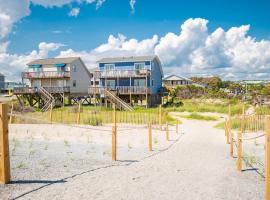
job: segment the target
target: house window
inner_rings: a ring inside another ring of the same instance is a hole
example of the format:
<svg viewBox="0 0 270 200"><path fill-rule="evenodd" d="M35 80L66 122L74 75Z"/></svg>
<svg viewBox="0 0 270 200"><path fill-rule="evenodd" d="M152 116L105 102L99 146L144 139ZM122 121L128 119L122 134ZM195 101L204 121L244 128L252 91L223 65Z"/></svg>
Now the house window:
<svg viewBox="0 0 270 200"><path fill-rule="evenodd" d="M73 80L73 87L76 87L76 80Z"/></svg>
<svg viewBox="0 0 270 200"><path fill-rule="evenodd" d="M111 71L115 69L115 64L106 64L104 65L105 71Z"/></svg>
<svg viewBox="0 0 270 200"><path fill-rule="evenodd" d="M91 85L94 85L94 81L91 81Z"/></svg>
<svg viewBox="0 0 270 200"><path fill-rule="evenodd" d="M135 79L134 82L134 86L146 86L146 80L144 79Z"/></svg>
<svg viewBox="0 0 270 200"><path fill-rule="evenodd" d="M115 88L115 82L117 81L113 80L106 80L106 87L113 89Z"/></svg>
<svg viewBox="0 0 270 200"><path fill-rule="evenodd" d="M134 66L134 70L138 70L145 69L145 63L135 63Z"/></svg>
<svg viewBox="0 0 270 200"><path fill-rule="evenodd" d="M151 84L153 87L154 83L154 80L152 78L152 82Z"/></svg>
<svg viewBox="0 0 270 200"><path fill-rule="evenodd" d="M41 72L42 70L42 68L38 68L36 67L31 69L33 69L33 72Z"/></svg>
<svg viewBox="0 0 270 200"><path fill-rule="evenodd" d="M74 64L72 67L72 71L75 72L76 72L76 66Z"/></svg>

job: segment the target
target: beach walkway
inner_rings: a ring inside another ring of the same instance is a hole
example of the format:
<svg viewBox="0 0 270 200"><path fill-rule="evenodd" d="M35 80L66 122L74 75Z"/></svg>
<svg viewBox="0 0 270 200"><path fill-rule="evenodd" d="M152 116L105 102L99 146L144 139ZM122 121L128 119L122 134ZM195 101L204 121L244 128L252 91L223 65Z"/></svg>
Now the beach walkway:
<svg viewBox="0 0 270 200"><path fill-rule="evenodd" d="M108 199L112 200L125 199L163 199L172 200L189 199L193 200L198 199L229 199L227 200L242 199L249 200L263 199L264 183L263 179L253 170L248 170L241 172L236 171L235 160L229 157L229 149L225 142L224 131L213 128L215 122L209 122L190 120L183 120L183 125L181 125L182 136L176 141L172 143L171 147L167 150L145 159L137 162L130 161L127 165L118 166L105 168L83 174L69 179L63 183L59 183L48 186L33 192L22 198L29 199Z"/></svg>

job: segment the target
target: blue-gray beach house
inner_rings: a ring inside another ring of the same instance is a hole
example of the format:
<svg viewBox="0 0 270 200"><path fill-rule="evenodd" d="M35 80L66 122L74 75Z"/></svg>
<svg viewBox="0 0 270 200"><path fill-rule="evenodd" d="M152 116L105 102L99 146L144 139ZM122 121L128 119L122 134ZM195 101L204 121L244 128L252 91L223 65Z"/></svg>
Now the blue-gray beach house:
<svg viewBox="0 0 270 200"><path fill-rule="evenodd" d="M161 62L157 56L138 56L134 57L120 57L104 58L98 61L98 70L93 72L93 78L100 81L97 86L93 80L89 90L89 94L91 95L101 103L109 104L107 103L114 103L117 107L121 109L132 110L131 106L136 105L144 105L148 107L154 106L161 103L161 96L163 72Z"/></svg>

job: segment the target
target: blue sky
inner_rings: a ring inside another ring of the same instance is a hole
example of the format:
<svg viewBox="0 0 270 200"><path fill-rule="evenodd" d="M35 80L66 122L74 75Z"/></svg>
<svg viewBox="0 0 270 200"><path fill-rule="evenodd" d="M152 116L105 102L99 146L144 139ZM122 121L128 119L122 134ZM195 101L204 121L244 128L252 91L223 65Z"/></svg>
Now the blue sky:
<svg viewBox="0 0 270 200"><path fill-rule="evenodd" d="M109 56L122 56L154 54L159 55L166 75L172 73L189 76L195 75L202 76L218 75L225 79L267 79L270 75L270 27L269 23L270 15L270 0L240 0L236 1L230 0L223 1L213 0L195 0L189 1L183 0L57 0L0 0L0 68L2 73L6 74L8 79L20 80L20 74L26 67L26 63L34 59L58 56L80 56L89 68L95 67L98 59Z"/></svg>
<svg viewBox="0 0 270 200"><path fill-rule="evenodd" d="M116 35L120 32L129 38L134 38L141 39L148 38L155 34L161 36L169 32L178 33L182 23L189 18L193 18L200 17L209 20L209 29L210 31L220 27L227 29L233 26L239 26L245 24L251 24L250 35L260 39L265 38L270 39L270 28L269 24L270 14L270 1L264 0L240 0L236 1L230 0L223 1L211 0L202 1L198 0L189 1L173 0L162 1L152 0L137 0L135 10L132 15L128 0L107 0L97 11L94 4L82 4L74 3L61 7L47 8L37 5L31 5L31 14L20 21L13 30L16 34L12 34L8 37L11 42L8 50L12 53L22 53L33 50L41 41L52 42L60 42L76 50L89 50L105 42L110 34ZM80 7L80 14L76 17L70 17L66 15L72 7Z"/></svg>

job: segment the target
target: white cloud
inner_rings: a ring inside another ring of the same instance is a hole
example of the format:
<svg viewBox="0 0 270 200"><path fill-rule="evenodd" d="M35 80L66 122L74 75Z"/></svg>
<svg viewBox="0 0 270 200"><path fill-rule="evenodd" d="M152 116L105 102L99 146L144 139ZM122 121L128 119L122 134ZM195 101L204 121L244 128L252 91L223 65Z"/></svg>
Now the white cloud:
<svg viewBox="0 0 270 200"><path fill-rule="evenodd" d="M80 8L72 8L70 12L69 11L68 15L73 17L77 17L80 12Z"/></svg>
<svg viewBox="0 0 270 200"><path fill-rule="evenodd" d="M30 5L29 0L14 0L12 1L0 0L0 40L6 37L10 32L14 23L18 21L24 17L30 14L30 10L29 7Z"/></svg>
<svg viewBox="0 0 270 200"><path fill-rule="evenodd" d="M153 37L140 40L133 38L129 39L125 36L121 34L117 36L110 35L106 42L91 50L87 51L76 51L72 49L63 49L58 55L59 57L64 56L80 56L89 68L96 67L96 61L103 57L141 55L150 55L157 54L164 65L164 71L168 74L177 73L190 76L195 75L218 75L223 78L240 79L269 79L270 73L270 40L257 40L247 34L251 26L247 25L237 27L233 27L227 30L219 28L210 33L207 26L208 21L200 18L195 19L189 19L182 24L178 34L170 32L159 38L156 34ZM40 43L38 51L34 50L28 54L24 54L20 55L7 53L8 42L2 42L0 45L0 62L1 70L9 76L18 79L20 72L25 66L26 61L42 57L47 57L50 51L57 51L64 44L56 43Z"/></svg>
<svg viewBox="0 0 270 200"><path fill-rule="evenodd" d="M130 0L130 2L129 3L133 14L135 12L135 8L136 0Z"/></svg>
<svg viewBox="0 0 270 200"><path fill-rule="evenodd" d="M19 21L23 18L31 14L30 7L31 3L35 5L39 5L44 7L46 8L57 7L61 7L65 5L68 5L75 2L75 3L82 4L82 3L89 4L95 3L97 9L101 7L105 0L0 0L0 41L8 35L11 31L14 24ZM71 14L73 14L73 16L78 16L79 12L78 8L75 8Z"/></svg>
<svg viewBox="0 0 270 200"><path fill-rule="evenodd" d="M1 73L2 73L6 76L7 80L13 80L11 81L20 80L20 76L22 71L26 70L26 64L31 61L35 59L44 58L48 57L48 53L52 51L56 51L56 50L65 45L58 43L49 43L41 42L39 45L39 49L38 51L34 50L27 54L19 54L21 55L15 54L10 54L6 52L1 50L1 44L0 47L0 59ZM7 48L8 44L3 49Z"/></svg>
<svg viewBox="0 0 270 200"><path fill-rule="evenodd" d="M45 58L47 57L49 52L52 51L58 50L61 47L66 46L60 43L51 43L41 42L39 45L39 57Z"/></svg>

